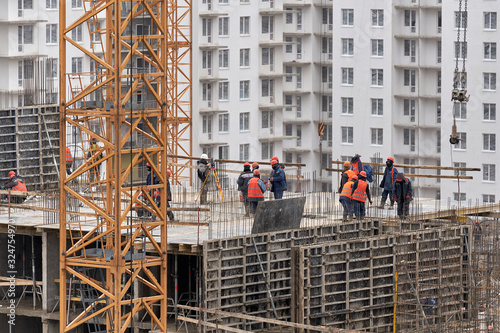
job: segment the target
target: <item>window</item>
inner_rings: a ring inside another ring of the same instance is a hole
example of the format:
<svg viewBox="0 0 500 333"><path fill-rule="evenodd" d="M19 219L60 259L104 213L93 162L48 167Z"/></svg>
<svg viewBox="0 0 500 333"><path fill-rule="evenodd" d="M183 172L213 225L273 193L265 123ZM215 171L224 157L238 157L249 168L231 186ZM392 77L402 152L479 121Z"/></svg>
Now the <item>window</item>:
<svg viewBox="0 0 500 333"><path fill-rule="evenodd" d="M285 163L292 163L293 159L293 154L291 153L285 153Z"/></svg>
<svg viewBox="0 0 500 333"><path fill-rule="evenodd" d="M329 85L328 89L329 88L332 88L332 67L330 66L322 66L322 82L324 83L328 83ZM349 84L352 84L353 80L353 72L351 72L352 75L349 77L348 75L348 81L350 80L351 83ZM351 68L349 69L353 71L353 68Z"/></svg>
<svg viewBox="0 0 500 333"><path fill-rule="evenodd" d="M48 58L46 62L46 74L47 78L57 78L58 68L58 59L56 58Z"/></svg>
<svg viewBox="0 0 500 333"><path fill-rule="evenodd" d="M219 100L221 101L225 101L229 100L229 82L219 82Z"/></svg>
<svg viewBox="0 0 500 333"><path fill-rule="evenodd" d="M298 89L302 89L302 67L297 67L296 70L296 88Z"/></svg>
<svg viewBox="0 0 500 333"><path fill-rule="evenodd" d="M204 18L202 20L202 36L205 37L209 37L208 41L209 43L211 42L212 30L212 19L208 19Z"/></svg>
<svg viewBox="0 0 500 333"><path fill-rule="evenodd" d="M328 112L328 118L332 118L333 115L332 114L333 109L332 102L332 95L322 95L322 112Z"/></svg>
<svg viewBox="0 0 500 333"><path fill-rule="evenodd" d="M72 8L82 8L82 0L72 0Z"/></svg>
<svg viewBox="0 0 500 333"><path fill-rule="evenodd" d="M351 97L343 97L341 98L342 106L342 114L353 114L353 98Z"/></svg>
<svg viewBox="0 0 500 333"><path fill-rule="evenodd" d="M497 13L495 12L485 12L484 15L484 29L489 30L496 30L497 24Z"/></svg>
<svg viewBox="0 0 500 333"><path fill-rule="evenodd" d="M219 68L224 69L229 68L229 50L227 49L223 49L225 50L219 50Z"/></svg>
<svg viewBox="0 0 500 333"><path fill-rule="evenodd" d="M46 9L56 9L58 8L57 4L57 0L46 0Z"/></svg>
<svg viewBox="0 0 500 333"><path fill-rule="evenodd" d="M466 171L464 170L454 170L454 175L457 176L466 176ZM457 168L466 168L466 163L460 162L454 162L454 167Z"/></svg>
<svg viewBox="0 0 500 333"><path fill-rule="evenodd" d="M342 25L345 26L353 26L354 24L354 9L342 9Z"/></svg>
<svg viewBox="0 0 500 333"><path fill-rule="evenodd" d="M436 123L439 124L441 123L441 101L437 101L436 104Z"/></svg>
<svg viewBox="0 0 500 333"><path fill-rule="evenodd" d="M383 115L383 99L371 99L372 112L371 113L372 115L381 116Z"/></svg>
<svg viewBox="0 0 500 333"><path fill-rule="evenodd" d="M415 159L411 158L404 158L403 160L403 164L408 165L415 165ZM415 168L410 168L404 167L403 169L403 173L406 174L415 174ZM414 177L409 178L412 180L414 180Z"/></svg>
<svg viewBox="0 0 500 333"><path fill-rule="evenodd" d="M455 58L463 59L467 59L467 43L465 42L454 42L455 46Z"/></svg>
<svg viewBox="0 0 500 333"><path fill-rule="evenodd" d="M229 18L227 17L220 17L219 20L219 36L221 37L225 37L229 36Z"/></svg>
<svg viewBox="0 0 500 333"><path fill-rule="evenodd" d="M412 62L416 62L416 40L412 39L413 40L404 40L404 55L410 57L410 61Z"/></svg>
<svg viewBox="0 0 500 333"><path fill-rule="evenodd" d="M322 24L327 25L328 25L328 30L332 30L333 18L333 8L329 7L330 8L323 8L322 11Z"/></svg>
<svg viewBox="0 0 500 333"><path fill-rule="evenodd" d="M457 134L459 141L456 145L455 143L454 149L465 150L466 150L467 146L467 134L464 132L459 132Z"/></svg>
<svg viewBox="0 0 500 333"><path fill-rule="evenodd" d="M409 27L411 32L414 33L416 32L416 11L414 10L405 10L404 13L404 25L405 27Z"/></svg>
<svg viewBox="0 0 500 333"><path fill-rule="evenodd" d="M484 90L496 90L496 73L483 73L484 85Z"/></svg>
<svg viewBox="0 0 500 333"><path fill-rule="evenodd" d="M484 59L487 60L496 60L496 43L494 42L486 42L482 45L484 45Z"/></svg>
<svg viewBox="0 0 500 333"><path fill-rule="evenodd" d="M219 4L223 4L224 5L229 3L229 0L219 0L219 2L218 0Z"/></svg>
<svg viewBox="0 0 500 333"><path fill-rule="evenodd" d="M82 71L82 69L83 57L73 57L72 60L72 73L81 73Z"/></svg>
<svg viewBox="0 0 500 333"><path fill-rule="evenodd" d="M372 50L372 56L375 56L382 57L384 52L383 47L384 44L382 39L373 39L371 40Z"/></svg>
<svg viewBox="0 0 500 333"><path fill-rule="evenodd" d="M292 77L293 71L293 67L291 66L285 66L285 75L286 73L285 80L287 82L292 82L293 80L293 75Z"/></svg>
<svg viewBox="0 0 500 333"><path fill-rule="evenodd" d="M83 37L82 36L82 25L77 25L71 32L71 38L76 42L82 42Z"/></svg>
<svg viewBox="0 0 500 333"><path fill-rule="evenodd" d="M291 124L285 124L285 136L293 136L293 125Z"/></svg>
<svg viewBox="0 0 500 333"><path fill-rule="evenodd" d="M410 151L415 151L415 131L416 130L412 129L405 128L403 131L404 137L403 144L405 145L409 145L410 147Z"/></svg>
<svg viewBox="0 0 500 333"><path fill-rule="evenodd" d="M342 49L342 55L353 55L354 53L354 43L353 39L349 38L343 38L342 41L343 48Z"/></svg>
<svg viewBox="0 0 500 333"><path fill-rule="evenodd" d="M380 9L373 9L371 10L372 14L372 26L375 27L383 27L384 23L384 11Z"/></svg>
<svg viewBox="0 0 500 333"><path fill-rule="evenodd" d="M496 149L496 134L492 134L486 133L487 134L483 134L483 150L486 151L495 151Z"/></svg>
<svg viewBox="0 0 500 333"><path fill-rule="evenodd" d="M487 181L494 182L495 180L495 169L496 165L494 164L484 164L482 165L483 175L483 181Z"/></svg>
<svg viewBox="0 0 500 333"><path fill-rule="evenodd" d="M296 145L299 147L301 146L302 138L302 125L297 124L296 127L296 137L297 137L296 141Z"/></svg>
<svg viewBox="0 0 500 333"><path fill-rule="evenodd" d="M271 65L271 67L274 63L274 48L262 48L262 65Z"/></svg>
<svg viewBox="0 0 500 333"><path fill-rule="evenodd" d="M223 133L229 131L229 114L225 113L227 114L219 114L219 132Z"/></svg>
<svg viewBox="0 0 500 333"><path fill-rule="evenodd" d="M483 120L491 121L495 121L496 119L496 104L486 103L484 104L483 105Z"/></svg>
<svg viewBox="0 0 500 333"><path fill-rule="evenodd" d="M352 85L353 83L353 73L354 69L352 68L342 68L342 84L347 84Z"/></svg>
<svg viewBox="0 0 500 333"><path fill-rule="evenodd" d="M49 44L56 44L58 41L58 31L57 24L47 24L46 27L46 43Z"/></svg>
<svg viewBox="0 0 500 333"><path fill-rule="evenodd" d="M324 133L324 134L321 138L321 140L326 141L327 141L328 147L332 147L333 142L332 137L333 133L332 132L332 125L325 124ZM331 159L330 160L331 162Z"/></svg>
<svg viewBox="0 0 500 333"><path fill-rule="evenodd" d="M262 92L261 90L262 97L265 97L274 96L274 80L270 79L263 79L262 82Z"/></svg>
<svg viewBox="0 0 500 333"><path fill-rule="evenodd" d="M341 142L343 143L352 144L353 142L353 127L341 127L341 131L342 135Z"/></svg>
<svg viewBox="0 0 500 333"><path fill-rule="evenodd" d="M455 12L455 29L463 29L466 27L467 17L467 13L463 11L461 12Z"/></svg>
<svg viewBox="0 0 500 333"><path fill-rule="evenodd" d="M244 81L240 81L240 100L249 99L250 82L251 81L247 80Z"/></svg>
<svg viewBox="0 0 500 333"><path fill-rule="evenodd" d="M28 44L32 44L33 42L33 26L31 25L26 25L22 26L18 26L18 45ZM23 49L18 50L21 52L22 50Z"/></svg>
<svg viewBox="0 0 500 333"><path fill-rule="evenodd" d="M241 161L245 161L249 160L249 150L250 144L240 144L239 147L239 156Z"/></svg>
<svg viewBox="0 0 500 333"><path fill-rule="evenodd" d="M202 68L205 69L211 69L212 67L212 51L203 51L202 54Z"/></svg>
<svg viewBox="0 0 500 333"><path fill-rule="evenodd" d="M249 119L250 113L248 112L243 112L242 114L241 112L239 117L240 123L240 131L248 131L249 129Z"/></svg>
<svg viewBox="0 0 500 333"><path fill-rule="evenodd" d="M290 95L285 95L285 104L286 106L285 111L292 111L292 97L294 96Z"/></svg>
<svg viewBox="0 0 500 333"><path fill-rule="evenodd" d="M264 160L270 159L274 154L274 143L272 142L263 142L261 146L261 158Z"/></svg>
<svg viewBox="0 0 500 333"><path fill-rule="evenodd" d="M250 4L250 0L240 0L240 4Z"/></svg>
<svg viewBox="0 0 500 333"><path fill-rule="evenodd" d="M301 117L302 113L302 96L296 96L296 117L299 118Z"/></svg>
<svg viewBox="0 0 500 333"><path fill-rule="evenodd" d="M293 51L293 38L291 37L285 37L285 40L286 44L285 49L286 53L292 53Z"/></svg>
<svg viewBox="0 0 500 333"><path fill-rule="evenodd" d="M461 193L463 192L457 193L459 192L453 192L454 201L466 201L466 193Z"/></svg>
<svg viewBox="0 0 500 333"><path fill-rule="evenodd" d="M437 33L441 33L442 31L442 11L438 11L437 16ZM438 1L441 2L441 0Z"/></svg>
<svg viewBox="0 0 500 333"><path fill-rule="evenodd" d="M487 204L491 204L495 203L495 195L489 194L484 194L482 195L483 201L483 203Z"/></svg>
<svg viewBox="0 0 500 333"><path fill-rule="evenodd" d="M465 120L467 119L467 103L465 103L455 102L453 108L454 116L456 119Z"/></svg>
<svg viewBox="0 0 500 333"><path fill-rule="evenodd" d="M322 54L327 54L329 59L331 60L333 57L333 39L329 37L322 37Z"/></svg>
<svg viewBox="0 0 500 333"><path fill-rule="evenodd" d="M262 119L261 128L265 129L266 128L273 128L274 126L274 111L262 111Z"/></svg>
<svg viewBox="0 0 500 333"><path fill-rule="evenodd" d="M209 105L207 106L211 107L212 93L212 84L210 83L203 83L202 86L202 100L204 101L208 101L209 103Z"/></svg>
<svg viewBox="0 0 500 333"><path fill-rule="evenodd" d="M383 145L383 129L379 128L371 128L371 144L374 145Z"/></svg>
<svg viewBox="0 0 500 333"><path fill-rule="evenodd" d="M202 119L202 131L204 134L208 133L212 133L212 116L210 115L204 115Z"/></svg>
<svg viewBox="0 0 500 333"><path fill-rule="evenodd" d="M268 34L273 33L274 29L274 18L271 16L262 16L262 34Z"/></svg>
<svg viewBox="0 0 500 333"><path fill-rule="evenodd" d="M437 91L435 92L440 93L441 93L441 82L442 84L441 76L441 72L440 70L436 72L437 76Z"/></svg>
<svg viewBox="0 0 500 333"><path fill-rule="evenodd" d="M100 24L98 23L94 24L92 21L90 24L89 22L89 30L91 41L95 42L99 42L101 39Z"/></svg>
<svg viewBox="0 0 500 333"><path fill-rule="evenodd" d="M228 159L229 157L229 146L225 145L227 146L219 146L218 151L219 155L219 159ZM223 179L225 178L220 177Z"/></svg>
<svg viewBox="0 0 500 333"><path fill-rule="evenodd" d="M293 24L293 15L292 8L286 8L285 11L286 14L285 21L286 24Z"/></svg>
<svg viewBox="0 0 500 333"><path fill-rule="evenodd" d="M441 130L438 130L436 133L436 151L437 153L441 153Z"/></svg>
<svg viewBox="0 0 500 333"><path fill-rule="evenodd" d="M297 59L302 59L302 38L297 38L296 41L296 55Z"/></svg>
<svg viewBox="0 0 500 333"><path fill-rule="evenodd" d="M302 10L301 8L297 8L296 11L296 28L298 31L302 30Z"/></svg>
<svg viewBox="0 0 500 333"><path fill-rule="evenodd" d="M244 16L246 17L240 17L240 35L249 35L250 33L250 17L248 16Z"/></svg>
<svg viewBox="0 0 500 333"><path fill-rule="evenodd" d="M249 67L250 61L250 49L246 48L244 49L240 49L240 67Z"/></svg>
<svg viewBox="0 0 500 333"><path fill-rule="evenodd" d="M371 72L372 80L371 82L372 86L383 86L383 69L372 69Z"/></svg>
<svg viewBox="0 0 500 333"><path fill-rule="evenodd" d="M415 112L416 100L412 99L404 99L403 102L403 112L404 116L411 116L413 119L415 116Z"/></svg>
<svg viewBox="0 0 500 333"><path fill-rule="evenodd" d="M441 41L437 41L437 62L438 64L442 62L442 43Z"/></svg>
<svg viewBox="0 0 500 333"><path fill-rule="evenodd" d="M411 92L415 92L416 88L416 71L412 69L412 70L405 69L404 72L404 86L409 86Z"/></svg>

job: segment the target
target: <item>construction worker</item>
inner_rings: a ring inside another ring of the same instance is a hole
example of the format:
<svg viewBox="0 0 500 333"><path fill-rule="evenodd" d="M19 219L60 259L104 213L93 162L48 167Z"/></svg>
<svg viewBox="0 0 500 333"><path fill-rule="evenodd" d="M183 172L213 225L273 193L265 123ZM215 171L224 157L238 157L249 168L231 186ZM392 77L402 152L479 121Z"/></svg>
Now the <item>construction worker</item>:
<svg viewBox="0 0 500 333"><path fill-rule="evenodd" d="M253 171L253 176L248 182L248 199L251 204L251 208L252 208L251 212L254 216L257 208L258 202L264 201L264 194L266 190L266 186L260 178L260 171L257 169Z"/></svg>
<svg viewBox="0 0 500 333"><path fill-rule="evenodd" d="M358 176L358 180L353 183L351 193L354 213L357 220L363 220L366 214L365 205L367 197L371 205L372 202L368 184L366 181L366 171L361 171Z"/></svg>
<svg viewBox="0 0 500 333"><path fill-rule="evenodd" d="M3 189L14 191L28 192L27 191L27 189L23 179L18 176L17 176L15 171L10 171L8 174L9 180L3 187ZM11 194L10 198L10 202L19 204L24 202L25 201L27 196L25 195ZM7 199L9 195L2 195L2 199Z"/></svg>
<svg viewBox="0 0 500 333"><path fill-rule="evenodd" d="M360 159L361 155L357 154L353 156L351 160L351 168L357 176L360 172L363 171L363 167L362 163Z"/></svg>
<svg viewBox="0 0 500 333"><path fill-rule="evenodd" d="M342 186L340 194L340 198L339 200L343 207L343 221L345 222L352 219L353 212L351 204L352 198L352 186L354 182L358 180L358 176L354 175Z"/></svg>
<svg viewBox="0 0 500 333"><path fill-rule="evenodd" d="M66 169L67 175L69 175L73 172L71 170L73 163L73 157L72 155L69 147L66 147Z"/></svg>
<svg viewBox="0 0 500 333"><path fill-rule="evenodd" d="M252 165L252 172L257 169L259 169L259 164L257 162L253 162Z"/></svg>
<svg viewBox="0 0 500 333"><path fill-rule="evenodd" d="M89 151L87 155L87 159L92 159L92 163L99 161L102 157L102 152L98 154L98 150L101 148L97 143L97 139L94 137L92 137L90 143ZM98 163L95 168L91 172L91 182L94 182L96 178L99 179L100 175L101 163Z"/></svg>
<svg viewBox="0 0 500 333"><path fill-rule="evenodd" d="M403 173L398 173L395 180L394 185L394 200L398 203L397 213L400 218L406 218L409 214L409 205L413 197L413 193L411 183L409 179L405 177Z"/></svg>
<svg viewBox="0 0 500 333"><path fill-rule="evenodd" d="M277 156L273 156L271 160L272 162L272 160L276 160L279 166L283 171L284 173L285 165L281 163L280 163L278 158ZM281 189L284 191L288 190L287 189L287 183L286 172L285 175L285 180L284 187Z"/></svg>
<svg viewBox="0 0 500 333"><path fill-rule="evenodd" d="M208 156L207 154L203 154L202 153L201 158L197 163L198 169L198 176L201 182L200 204L206 204L207 202L207 198L208 190L211 180L209 176L210 169L211 165L209 161L208 160Z"/></svg>
<svg viewBox="0 0 500 333"><path fill-rule="evenodd" d="M283 191L286 187L285 174L283 170L279 165L279 164L278 160L271 160L271 165L273 169L271 172L269 180L271 184L271 190L274 194L274 198L277 199L281 199L283 195Z"/></svg>
<svg viewBox="0 0 500 333"><path fill-rule="evenodd" d="M398 173L398 170L394 166L394 157L388 157L386 162L386 166L383 178L379 186L384 189L382 193L381 200L379 208L383 209L388 196L390 200L390 205L389 209L394 209L394 183L395 177Z"/></svg>
<svg viewBox="0 0 500 333"><path fill-rule="evenodd" d="M251 165L247 162L245 163L244 164L244 168L243 172L239 175L237 182L238 187L238 191L241 191L241 196L243 204L244 204L245 214L246 217L250 216L248 196L248 184L249 180L253 177L253 173L250 169Z"/></svg>
<svg viewBox="0 0 500 333"><path fill-rule="evenodd" d="M342 190L347 181L352 179L352 178L355 174L355 172L354 171L350 169L351 165L352 164L348 161L345 161L343 165L344 165L344 170L342 173L341 178L341 182L339 188L338 193L342 193Z"/></svg>
<svg viewBox="0 0 500 333"><path fill-rule="evenodd" d="M156 185L160 184L159 178L157 176L152 170L151 165L147 162L146 166L148 174L147 176L146 183L147 186ZM155 188L153 189L149 189L148 192L150 196L152 196L153 199L155 203L159 208L161 203L160 189L159 188ZM154 216L153 219L155 218Z"/></svg>
<svg viewBox="0 0 500 333"><path fill-rule="evenodd" d="M171 207L170 206L170 201L172 201L172 196L170 184L169 179L172 174L171 170L167 169L166 173L167 191L167 208ZM173 212L171 211L167 211L167 215L170 221L175 221Z"/></svg>
<svg viewBox="0 0 500 333"><path fill-rule="evenodd" d="M136 203L135 201L133 207L134 207L134 211L135 210L138 217L143 217L144 215L144 210L142 207L137 201L143 202L144 202L144 197L142 193L138 196Z"/></svg>

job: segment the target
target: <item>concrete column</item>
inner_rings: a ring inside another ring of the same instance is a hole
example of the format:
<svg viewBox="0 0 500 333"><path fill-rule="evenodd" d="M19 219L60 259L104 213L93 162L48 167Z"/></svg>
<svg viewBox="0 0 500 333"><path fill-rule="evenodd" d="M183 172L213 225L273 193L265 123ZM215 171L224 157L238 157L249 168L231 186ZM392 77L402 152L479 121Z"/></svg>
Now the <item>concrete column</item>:
<svg viewBox="0 0 500 333"><path fill-rule="evenodd" d="M42 332L45 333L59 333L59 321L54 320L42 319Z"/></svg>
<svg viewBox="0 0 500 333"><path fill-rule="evenodd" d="M42 269L43 303L43 311L51 312L57 302L54 296L59 295L59 284L54 281L59 278L59 240L58 233L54 231L44 231L42 234ZM64 284L64 281L60 282Z"/></svg>

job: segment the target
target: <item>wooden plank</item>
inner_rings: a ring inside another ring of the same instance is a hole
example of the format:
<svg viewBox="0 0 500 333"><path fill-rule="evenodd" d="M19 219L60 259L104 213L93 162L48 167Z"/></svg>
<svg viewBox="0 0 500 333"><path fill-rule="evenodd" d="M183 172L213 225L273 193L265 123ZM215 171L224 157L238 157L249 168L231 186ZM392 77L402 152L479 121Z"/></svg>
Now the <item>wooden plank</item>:
<svg viewBox="0 0 500 333"><path fill-rule="evenodd" d="M479 168L458 167L436 166L418 165L400 164L394 164L395 167L412 168L424 169L445 170L471 171L481 171L481 169ZM379 166L384 167L387 165L384 163L365 163L370 165L371 166ZM332 164L342 165L346 161L342 161L334 160L336 161L332 161Z"/></svg>
<svg viewBox="0 0 500 333"><path fill-rule="evenodd" d="M473 179L473 177L471 176L463 176L443 175L439 175L419 174L405 174L407 173L403 174L407 177L428 178L452 179ZM345 171L343 169L325 168L326 171L341 172ZM379 175L383 175L384 173L377 172L373 171L372 174Z"/></svg>
<svg viewBox="0 0 500 333"><path fill-rule="evenodd" d="M225 159L214 159L214 162L222 163L226 163L243 164L250 161L233 160ZM191 157L176 155L168 155L171 157L182 159L196 160L200 160L200 157ZM303 167L307 166L307 164L303 163L279 163L286 166ZM264 161L258 161L256 162L260 165L270 165L270 162Z"/></svg>

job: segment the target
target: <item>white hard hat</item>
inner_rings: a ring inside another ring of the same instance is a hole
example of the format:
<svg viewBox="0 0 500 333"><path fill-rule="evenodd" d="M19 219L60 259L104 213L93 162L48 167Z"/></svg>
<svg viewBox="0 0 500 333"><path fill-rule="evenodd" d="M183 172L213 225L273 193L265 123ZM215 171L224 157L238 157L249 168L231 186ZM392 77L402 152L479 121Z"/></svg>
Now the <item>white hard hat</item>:
<svg viewBox="0 0 500 333"><path fill-rule="evenodd" d="M206 154L202 154L201 157L201 159L208 159L208 155Z"/></svg>

